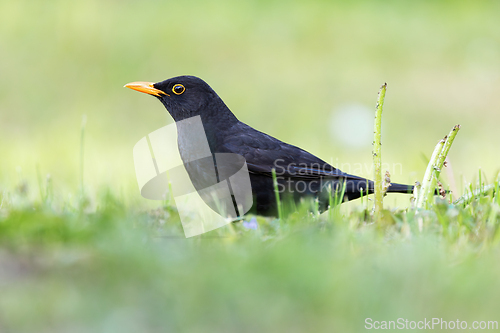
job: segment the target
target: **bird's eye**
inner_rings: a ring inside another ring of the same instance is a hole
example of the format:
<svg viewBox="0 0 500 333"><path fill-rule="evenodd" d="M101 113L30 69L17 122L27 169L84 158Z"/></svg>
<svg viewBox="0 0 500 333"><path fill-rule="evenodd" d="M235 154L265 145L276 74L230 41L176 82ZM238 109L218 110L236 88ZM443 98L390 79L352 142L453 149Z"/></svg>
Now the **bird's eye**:
<svg viewBox="0 0 500 333"><path fill-rule="evenodd" d="M182 94L185 91L185 87L181 84L177 84L173 86L172 90L174 94L178 95Z"/></svg>

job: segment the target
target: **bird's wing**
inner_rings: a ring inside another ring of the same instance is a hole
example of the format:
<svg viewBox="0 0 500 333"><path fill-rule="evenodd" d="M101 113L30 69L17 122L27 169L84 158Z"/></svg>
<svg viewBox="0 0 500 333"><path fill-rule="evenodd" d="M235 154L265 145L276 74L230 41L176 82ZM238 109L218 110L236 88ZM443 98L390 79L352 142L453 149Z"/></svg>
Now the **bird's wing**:
<svg viewBox="0 0 500 333"><path fill-rule="evenodd" d="M234 129L225 136L224 140L219 147L219 152L226 152L238 154L245 158L250 173L259 174L271 177L274 168L277 175L282 177L298 179L336 178L359 179L363 178L347 174L335 168L326 162L306 151L298 147L288 144L266 134L258 131L242 123L238 128Z"/></svg>

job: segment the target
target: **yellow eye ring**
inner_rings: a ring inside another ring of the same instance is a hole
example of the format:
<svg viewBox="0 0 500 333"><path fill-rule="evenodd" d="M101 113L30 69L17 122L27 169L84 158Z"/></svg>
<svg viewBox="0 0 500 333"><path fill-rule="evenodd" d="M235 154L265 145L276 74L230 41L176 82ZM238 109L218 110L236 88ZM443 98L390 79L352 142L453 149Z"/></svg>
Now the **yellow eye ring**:
<svg viewBox="0 0 500 333"><path fill-rule="evenodd" d="M172 91L174 94L179 95L183 93L184 93L185 89L185 87L181 84L177 84L173 86Z"/></svg>

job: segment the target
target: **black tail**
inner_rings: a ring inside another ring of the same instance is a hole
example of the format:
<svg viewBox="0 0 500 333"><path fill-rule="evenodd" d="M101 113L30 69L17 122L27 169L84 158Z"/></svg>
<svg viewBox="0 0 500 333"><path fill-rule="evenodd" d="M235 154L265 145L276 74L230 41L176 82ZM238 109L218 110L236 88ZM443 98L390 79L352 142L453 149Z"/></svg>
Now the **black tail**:
<svg viewBox="0 0 500 333"><path fill-rule="evenodd" d="M346 179L346 186L344 196L349 200L358 199L361 195L374 194L374 182L370 180L362 179ZM391 183L387 191L389 193L399 193L412 194L414 186L394 183Z"/></svg>
<svg viewBox="0 0 500 333"><path fill-rule="evenodd" d="M392 183L388 190L388 192L395 193L413 193L414 187L413 185L393 184ZM448 190L441 189L436 189L434 193L436 195L443 195L442 192L443 190L445 194L451 192Z"/></svg>
<svg viewBox="0 0 500 333"><path fill-rule="evenodd" d="M393 183L392 182L387 191L387 192L392 193L405 193L409 194L413 193L414 186L412 185L408 185Z"/></svg>

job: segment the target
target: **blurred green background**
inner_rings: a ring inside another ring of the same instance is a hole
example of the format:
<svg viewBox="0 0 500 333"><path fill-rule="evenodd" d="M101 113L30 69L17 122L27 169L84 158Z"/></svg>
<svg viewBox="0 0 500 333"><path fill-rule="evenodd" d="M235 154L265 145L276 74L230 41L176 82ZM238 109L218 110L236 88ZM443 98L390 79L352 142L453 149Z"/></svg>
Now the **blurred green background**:
<svg viewBox="0 0 500 333"><path fill-rule="evenodd" d="M175 209L165 203L151 202L139 197L131 151L137 140L172 121L162 105L152 97L123 88L130 81L158 81L186 73L206 79L242 122L303 148L348 172L370 177L373 110L380 84L388 82L383 121L383 162L389 166L393 181L411 183L422 178L432 147L456 124L463 125L449 155L457 188L477 179L479 167L491 183L499 167L500 81L500 3L496 1L375 1L207 1L195 0L173 1L40 1L0 1L0 332L154 332L177 331L202 332L360 332L367 317L377 320L440 318L448 321L499 320L499 198L491 196L463 207L440 204L421 215L397 210L374 223L358 201L352 203L356 214L314 216L305 211L282 220L258 219L258 230L250 230L238 222L197 238L184 239ZM84 148L84 186L91 205L81 204L80 187L81 126L86 117ZM385 198L386 206L408 206L408 195Z"/></svg>
<svg viewBox="0 0 500 333"><path fill-rule="evenodd" d="M265 132L310 151L344 170L370 177L372 116L378 90L383 81L388 83L383 126L383 161L389 165L393 181L411 183L422 178L426 163L421 154L429 156L436 142L458 123L462 129L450 153L456 184L460 187L462 176L471 182L480 166L488 178L493 178L500 165L498 125L500 121L500 4L494 1L184 1L0 1L0 186L17 183L23 178L36 185L36 165L43 176L50 173L56 193L71 193L79 184L80 129L83 115L87 117L85 145L85 184L90 193L104 185L139 199L132 158L132 148L141 137L172 121L162 106L154 98L122 88L124 84L133 81L160 81L173 76L187 74L199 76L208 82L241 120ZM355 139L353 145L345 138L349 136Z"/></svg>

